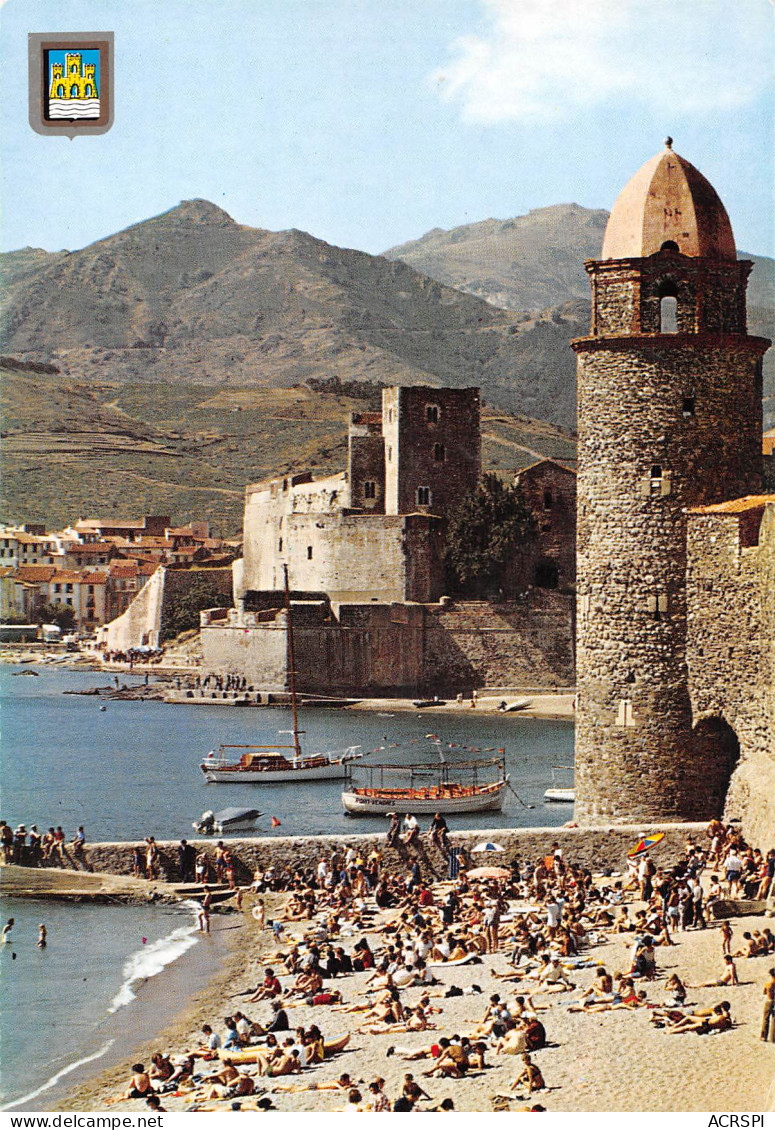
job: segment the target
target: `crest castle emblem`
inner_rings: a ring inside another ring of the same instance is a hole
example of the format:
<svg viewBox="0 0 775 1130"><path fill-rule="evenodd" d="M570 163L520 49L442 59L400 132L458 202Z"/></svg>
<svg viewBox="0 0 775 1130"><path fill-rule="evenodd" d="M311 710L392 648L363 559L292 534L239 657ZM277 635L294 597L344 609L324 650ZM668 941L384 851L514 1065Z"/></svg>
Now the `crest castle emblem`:
<svg viewBox="0 0 775 1130"><path fill-rule="evenodd" d="M31 127L41 134L75 137L80 134L95 134L107 132L113 122L113 32L69 34L29 34L29 114Z"/></svg>

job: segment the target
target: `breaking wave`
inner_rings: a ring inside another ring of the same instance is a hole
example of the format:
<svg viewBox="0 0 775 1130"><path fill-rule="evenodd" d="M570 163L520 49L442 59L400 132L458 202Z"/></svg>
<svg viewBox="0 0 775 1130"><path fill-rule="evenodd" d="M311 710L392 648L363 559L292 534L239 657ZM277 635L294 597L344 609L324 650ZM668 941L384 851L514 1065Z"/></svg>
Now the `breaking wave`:
<svg viewBox="0 0 775 1130"><path fill-rule="evenodd" d="M108 1012L113 1014L136 998L135 987L162 972L165 968L197 943L198 926L194 923L174 929L170 934L138 950L127 959L123 969L124 981L111 1002ZM197 904L190 902L185 903L194 913L199 909Z"/></svg>

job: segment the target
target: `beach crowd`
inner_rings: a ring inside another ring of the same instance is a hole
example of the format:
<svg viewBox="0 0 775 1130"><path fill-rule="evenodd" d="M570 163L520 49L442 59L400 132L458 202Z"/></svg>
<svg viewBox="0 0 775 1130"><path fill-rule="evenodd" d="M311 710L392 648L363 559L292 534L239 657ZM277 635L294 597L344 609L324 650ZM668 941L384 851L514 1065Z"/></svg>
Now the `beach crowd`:
<svg viewBox="0 0 775 1130"><path fill-rule="evenodd" d="M566 858L557 843L543 858L510 858L493 843L482 864L467 858L454 878L434 878L426 865L432 844L440 849L438 821L420 841L410 820L393 843L399 858L375 846L362 854L353 846L322 855L315 866L257 868L251 884L233 896L256 930L257 950L250 958L251 984L237 988L185 1049L155 1053L150 1064L135 1063L130 1080L114 1101L163 1109L280 1109L291 1097L302 1095L318 1110L327 1092L343 1111L455 1110L454 1081L487 1079L489 1109L550 1109L554 1085L541 1060L556 1042L552 1024L561 1015L634 1014L665 1035L723 1036L739 1026L735 1004L742 964L762 988L761 1040L775 1046L775 935L767 926L745 930L731 920L736 899L766 899L773 889L775 852L749 846L736 825L711 821L704 842L688 841L678 862L661 868L648 848L633 852L621 874L600 875ZM690 932L711 930L718 939L718 976L694 983L680 967L681 947ZM378 1051L364 1060L372 1070L331 1071L331 1061L371 1045ZM616 947L618 969L604 961L605 946Z"/></svg>

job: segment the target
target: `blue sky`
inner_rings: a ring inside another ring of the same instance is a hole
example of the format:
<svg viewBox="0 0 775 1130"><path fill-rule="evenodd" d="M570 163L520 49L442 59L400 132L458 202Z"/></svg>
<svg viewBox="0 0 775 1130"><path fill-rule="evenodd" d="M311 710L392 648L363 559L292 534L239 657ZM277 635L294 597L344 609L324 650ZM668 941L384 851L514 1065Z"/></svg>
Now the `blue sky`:
<svg viewBox="0 0 775 1130"><path fill-rule="evenodd" d="M1 247L77 248L193 197L209 198L242 223L272 229L298 227L332 243L377 252L428 231L562 202L609 209L623 184L672 134L676 150L709 177L728 208L739 248L773 255L773 4L770 0L122 0L6 0L0 12ZM72 140L39 136L27 125L27 32L112 31L116 41L116 122L109 134Z"/></svg>

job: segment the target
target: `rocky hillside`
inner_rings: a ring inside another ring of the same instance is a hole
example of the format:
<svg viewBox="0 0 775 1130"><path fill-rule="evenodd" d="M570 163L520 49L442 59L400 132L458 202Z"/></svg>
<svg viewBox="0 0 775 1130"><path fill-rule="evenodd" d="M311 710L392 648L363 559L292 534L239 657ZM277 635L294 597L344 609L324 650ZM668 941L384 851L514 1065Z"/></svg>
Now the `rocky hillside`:
<svg viewBox="0 0 775 1130"><path fill-rule="evenodd" d="M389 259L400 260L442 282L485 299L496 306L513 310L535 311L562 304L573 298L588 300L589 284L583 261L599 254L608 217L607 211L586 209L574 203L531 210L527 215L501 220L490 219L446 230L435 228L416 240L389 249L383 253Z"/></svg>
<svg viewBox="0 0 775 1130"><path fill-rule="evenodd" d="M0 264L6 279L0 317L0 352L24 360L52 362L81 381L186 382L284 388L312 377L482 387L485 397L505 409L568 426L574 421L573 358L566 343L586 319L575 306L541 317L514 314L441 284L401 262L331 246L297 230L275 233L236 224L224 211L204 201L191 201L79 251L48 255L32 249L7 254Z"/></svg>
<svg viewBox="0 0 775 1130"><path fill-rule="evenodd" d="M589 324L589 282L583 264L584 259L599 256L608 215L607 211L587 209L573 203L531 210L527 215L505 220L490 219L448 230L434 228L419 239L384 251L386 258L402 261L445 284L483 298L495 306L512 310L543 311L543 321L551 320L556 306L567 308L568 299L585 300L575 307L575 318L582 327ZM739 256L754 262L748 290L749 332L775 339L775 261L740 250ZM775 350L770 351L764 362L765 381L764 400L766 424L775 424ZM565 371L564 343L552 341L549 345L551 359ZM549 356L540 350L535 351L544 363L552 364Z"/></svg>

